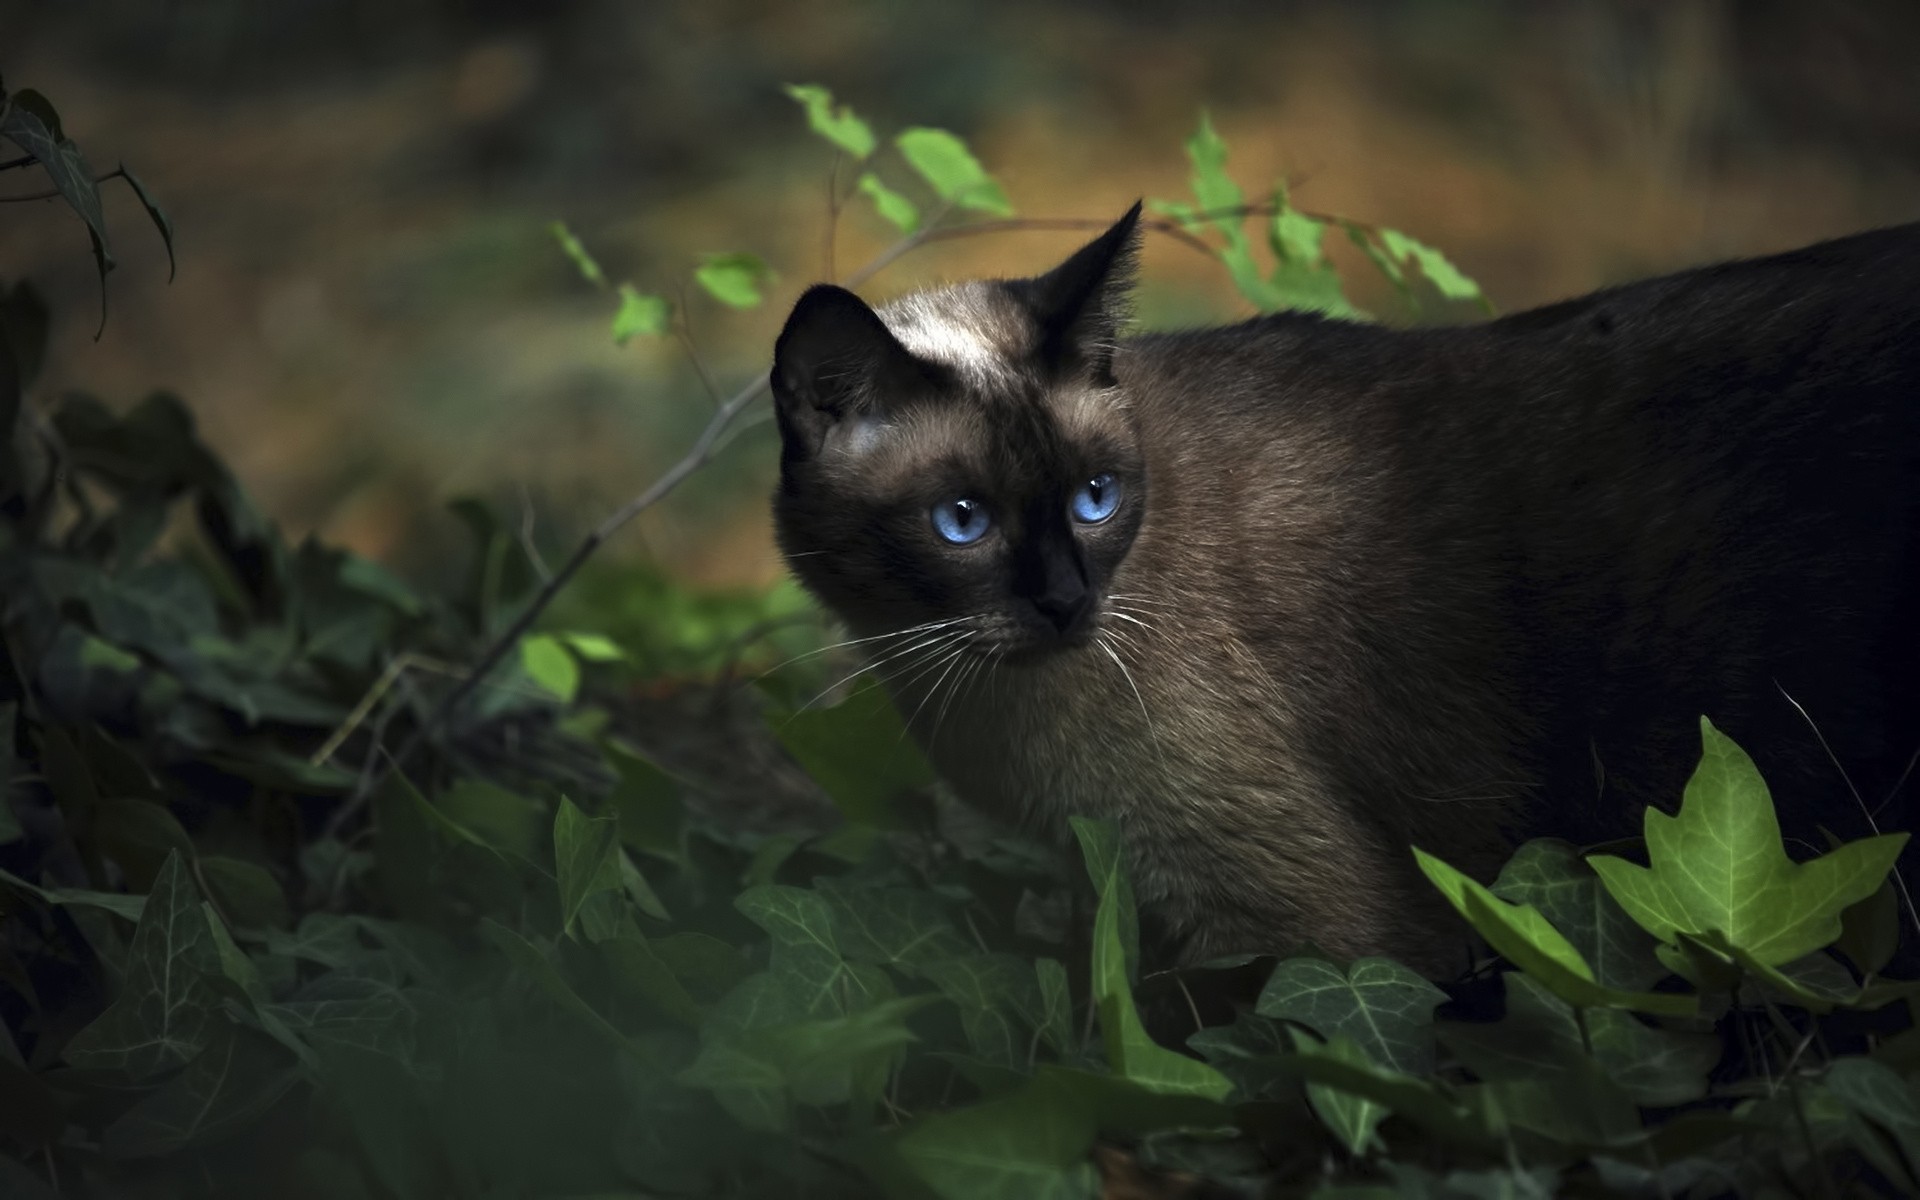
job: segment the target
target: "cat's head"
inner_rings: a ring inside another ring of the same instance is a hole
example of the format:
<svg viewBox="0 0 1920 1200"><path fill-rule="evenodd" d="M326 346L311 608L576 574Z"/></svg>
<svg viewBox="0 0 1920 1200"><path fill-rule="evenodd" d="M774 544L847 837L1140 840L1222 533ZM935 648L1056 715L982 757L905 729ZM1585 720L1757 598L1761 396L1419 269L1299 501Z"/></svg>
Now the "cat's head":
<svg viewBox="0 0 1920 1200"><path fill-rule="evenodd" d="M864 637L922 628L974 651L1021 662L1083 645L1102 621L1107 583L1134 540L1145 510L1148 481L1126 395L1113 376L1113 360L1138 247L1138 204L1114 226L1046 274L1031 279L978 281L905 297L876 311L844 288L820 285L802 295L777 343L771 379L783 444L781 481L773 503L780 545L799 579Z"/></svg>

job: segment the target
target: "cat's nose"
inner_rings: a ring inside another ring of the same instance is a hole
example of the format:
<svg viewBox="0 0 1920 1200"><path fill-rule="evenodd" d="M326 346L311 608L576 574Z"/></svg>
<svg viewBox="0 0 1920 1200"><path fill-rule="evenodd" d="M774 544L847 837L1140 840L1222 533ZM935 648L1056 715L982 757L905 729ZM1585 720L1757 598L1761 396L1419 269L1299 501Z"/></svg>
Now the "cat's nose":
<svg viewBox="0 0 1920 1200"><path fill-rule="evenodd" d="M1060 635L1067 636L1077 631L1085 622L1092 608L1093 594L1091 590L1083 586L1072 590L1051 590L1033 598L1032 603L1041 615L1051 623Z"/></svg>

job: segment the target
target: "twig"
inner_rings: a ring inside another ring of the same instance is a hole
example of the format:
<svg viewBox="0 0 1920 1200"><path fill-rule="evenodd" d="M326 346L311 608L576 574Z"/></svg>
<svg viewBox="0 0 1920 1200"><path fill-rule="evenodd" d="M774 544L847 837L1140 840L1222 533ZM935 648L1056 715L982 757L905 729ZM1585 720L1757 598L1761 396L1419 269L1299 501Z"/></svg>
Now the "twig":
<svg viewBox="0 0 1920 1200"><path fill-rule="evenodd" d="M536 542L536 513L528 487L523 480L520 487L522 510L522 517L518 532L520 545L530 564L543 582L551 578L551 572Z"/></svg>
<svg viewBox="0 0 1920 1200"><path fill-rule="evenodd" d="M63 194L58 188L43 192L13 196L0 196L0 203L23 202L62 198ZM97 177L93 181L95 185L126 176L124 168L116 168L115 170ZM9 163L4 166L12 166L17 164ZM6 169L3 165L0 169Z"/></svg>
<svg viewBox="0 0 1920 1200"><path fill-rule="evenodd" d="M761 375L718 408L685 456L651 485L597 525L502 633L496 637L472 669L434 705L427 715L380 769L352 793L328 822L326 835L336 835L393 771L400 769L519 641L559 593L600 546L629 521L664 498L710 458L716 442L733 420L768 389L768 378Z"/></svg>
<svg viewBox="0 0 1920 1200"><path fill-rule="evenodd" d="M823 236L824 245L823 254L824 280L831 283L836 281L836 240L838 219L842 210L842 203L838 190L838 174L842 156L837 149L833 156L828 173L827 188L828 213Z"/></svg>
<svg viewBox="0 0 1920 1200"><path fill-rule="evenodd" d="M17 158L0 163L0 171L24 167L39 161L34 155L24 155Z"/></svg>

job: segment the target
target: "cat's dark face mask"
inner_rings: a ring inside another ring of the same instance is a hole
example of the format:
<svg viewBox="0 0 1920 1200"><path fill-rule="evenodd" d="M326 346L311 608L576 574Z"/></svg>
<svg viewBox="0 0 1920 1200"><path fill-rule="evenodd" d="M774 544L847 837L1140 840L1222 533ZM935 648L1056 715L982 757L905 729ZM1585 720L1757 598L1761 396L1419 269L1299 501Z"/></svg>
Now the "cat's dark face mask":
<svg viewBox="0 0 1920 1200"><path fill-rule="evenodd" d="M1109 585L1146 515L1148 478L1125 396L1113 375L1112 360L1137 240L1138 208L1050 273L1033 279L979 283L912 296L877 313L845 289L819 285L802 296L777 344L772 382L783 442L782 478L773 503L780 545L797 577L862 637L892 636L880 648L939 663L933 651L960 650L1015 664L1085 648L1122 616Z"/></svg>

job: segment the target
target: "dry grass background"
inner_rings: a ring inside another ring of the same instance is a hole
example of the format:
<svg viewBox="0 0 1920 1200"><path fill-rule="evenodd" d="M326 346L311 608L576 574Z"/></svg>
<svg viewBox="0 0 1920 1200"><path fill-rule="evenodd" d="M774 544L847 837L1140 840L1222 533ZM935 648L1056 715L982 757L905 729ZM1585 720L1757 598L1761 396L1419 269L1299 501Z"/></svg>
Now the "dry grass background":
<svg viewBox="0 0 1920 1200"><path fill-rule="evenodd" d="M782 270L769 307L744 317L689 297L691 331L723 385L761 370L786 302L820 271L826 149L807 136L781 82L825 83L885 130L926 122L964 132L1025 215L1114 215L1135 197L1184 195L1182 143L1204 106L1234 149L1234 173L1252 189L1286 176L1303 206L1395 225L1447 250L1508 311L1645 274L1920 217L1920 83L1909 58L1920 20L1895 5L1452 3L1118 5L687 2L637 5L588 0L542 6L339 3L281 27L243 5L100 2L70 8L0 2L0 69L9 85L46 90L98 166L123 158L141 172L177 221L181 270L174 284L130 194L109 195L122 266L111 281L112 317L100 341L84 231L50 204L0 207L0 275L31 278L54 297L58 345L43 392L80 386L125 405L155 385L180 391L268 509L290 525L423 570L455 561L460 540L439 506L463 492L495 495L558 544L653 477L704 419L708 403L674 344L610 345L604 305L554 253L545 222L567 218L618 277L671 293L701 251L755 249ZM774 455L765 428L619 544L701 584L757 584L778 576L762 502ZM898 264L867 289L881 296L931 278L1033 270L1071 247L1070 235L1028 233L950 243ZM1160 325L1229 318L1243 311L1221 273L1166 242L1147 254L1143 311ZM842 270L884 244L882 226L856 211L838 240ZM1391 298L1362 286L1360 300L1388 312Z"/></svg>

